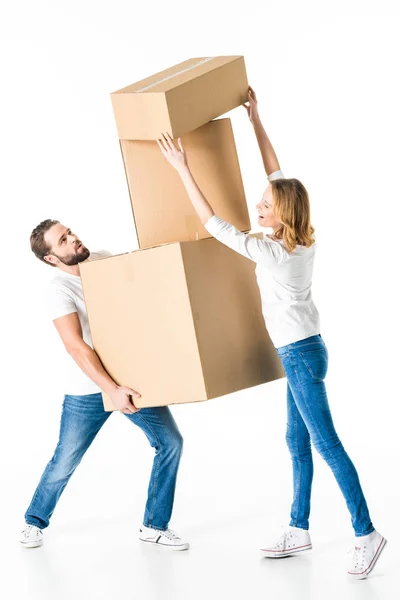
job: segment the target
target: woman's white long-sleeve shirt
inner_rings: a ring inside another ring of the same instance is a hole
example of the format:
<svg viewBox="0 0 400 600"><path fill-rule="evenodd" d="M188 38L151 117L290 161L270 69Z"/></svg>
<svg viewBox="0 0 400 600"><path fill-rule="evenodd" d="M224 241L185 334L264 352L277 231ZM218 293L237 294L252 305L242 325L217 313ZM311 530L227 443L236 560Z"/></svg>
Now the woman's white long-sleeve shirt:
<svg viewBox="0 0 400 600"><path fill-rule="evenodd" d="M320 321L318 311L313 301L311 290L313 269L316 247L315 243L309 248L298 245L290 254L285 248L282 240L275 241L267 236L261 240L253 237L240 231L231 224L215 215L204 225L211 235L230 248L256 263L256 275L261 297L263 314L268 332L273 343L276 348L295 342L320 333ZM281 171L276 171L269 176L270 181L284 176Z"/></svg>

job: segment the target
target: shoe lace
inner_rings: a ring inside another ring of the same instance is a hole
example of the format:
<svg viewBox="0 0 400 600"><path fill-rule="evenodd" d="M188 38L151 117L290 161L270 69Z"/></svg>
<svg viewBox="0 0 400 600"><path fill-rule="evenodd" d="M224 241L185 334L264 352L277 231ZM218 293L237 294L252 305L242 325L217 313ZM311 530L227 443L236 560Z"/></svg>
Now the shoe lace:
<svg viewBox="0 0 400 600"><path fill-rule="evenodd" d="M179 537L173 530L169 529L166 530L161 532L166 538L172 541L176 539L179 539Z"/></svg>
<svg viewBox="0 0 400 600"><path fill-rule="evenodd" d="M349 549L347 553L348 554L352 554L352 563L354 568L356 569L361 568L364 566L365 554L365 550L366 546L362 546L354 546Z"/></svg>
<svg viewBox="0 0 400 600"><path fill-rule="evenodd" d="M24 529L23 532L24 536L27 537L28 537L34 527L33 525L27 524ZM42 532L41 529L37 528L40 533Z"/></svg>
<svg viewBox="0 0 400 600"><path fill-rule="evenodd" d="M286 547L288 540L292 537L292 533L290 532L284 531L274 546L275 548Z"/></svg>
<svg viewBox="0 0 400 600"><path fill-rule="evenodd" d="M22 532L25 537L28 537L32 530L33 526L31 525L26 525Z"/></svg>

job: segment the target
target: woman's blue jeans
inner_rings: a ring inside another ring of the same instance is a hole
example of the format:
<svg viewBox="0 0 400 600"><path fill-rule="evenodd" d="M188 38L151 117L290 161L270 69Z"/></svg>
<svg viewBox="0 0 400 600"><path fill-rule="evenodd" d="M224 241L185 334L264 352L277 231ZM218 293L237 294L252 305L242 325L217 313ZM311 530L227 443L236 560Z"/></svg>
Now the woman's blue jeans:
<svg viewBox="0 0 400 600"><path fill-rule="evenodd" d="M346 452L336 432L330 410L324 381L328 366L328 352L321 335L315 335L277 349L287 377L287 425L286 440L292 458L294 498L291 509L291 526L309 529L310 502L313 473L313 465L311 443L329 465L346 501L356 536L364 536L374 531L366 502L355 467Z"/></svg>
<svg viewBox="0 0 400 600"><path fill-rule="evenodd" d="M112 413L104 411L101 393L76 396L66 395L64 399L61 418L59 440L52 458L46 467L25 515L26 522L42 529L47 527L58 501L70 478L99 431ZM156 450L148 490L148 495L143 522L145 526L165 530L168 526L173 506L176 481L183 443L182 437L168 407L159 407L155 408L143 408L137 413L124 415L144 432L150 444ZM114 449L116 453L124 452L122 447Z"/></svg>

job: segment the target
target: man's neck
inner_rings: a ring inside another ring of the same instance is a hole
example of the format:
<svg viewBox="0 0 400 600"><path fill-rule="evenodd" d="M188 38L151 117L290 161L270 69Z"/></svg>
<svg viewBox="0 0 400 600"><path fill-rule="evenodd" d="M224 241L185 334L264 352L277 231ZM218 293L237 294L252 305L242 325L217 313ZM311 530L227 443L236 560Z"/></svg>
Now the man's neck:
<svg viewBox="0 0 400 600"><path fill-rule="evenodd" d="M62 263L60 263L57 267L64 272L75 276L80 277L79 265L75 265L69 266Z"/></svg>

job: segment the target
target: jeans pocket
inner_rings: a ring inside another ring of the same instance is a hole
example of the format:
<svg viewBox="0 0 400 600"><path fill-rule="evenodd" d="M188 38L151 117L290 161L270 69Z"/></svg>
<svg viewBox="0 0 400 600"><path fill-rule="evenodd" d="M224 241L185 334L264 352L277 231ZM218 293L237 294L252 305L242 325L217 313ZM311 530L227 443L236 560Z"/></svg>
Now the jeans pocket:
<svg viewBox="0 0 400 600"><path fill-rule="evenodd" d="M300 357L304 365L311 376L313 380L321 382L325 379L327 373L328 367L328 355L326 347L314 347L309 349L305 349L299 352Z"/></svg>

